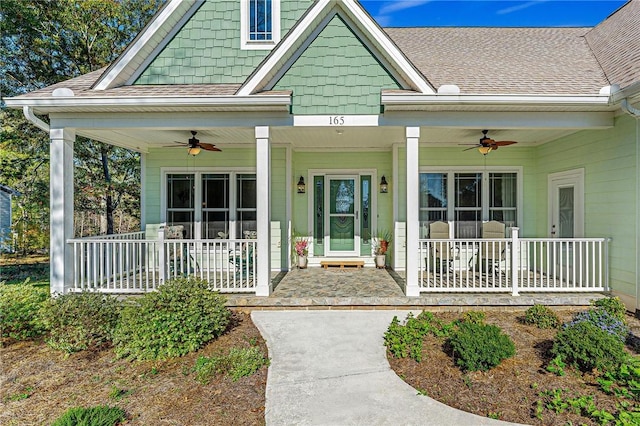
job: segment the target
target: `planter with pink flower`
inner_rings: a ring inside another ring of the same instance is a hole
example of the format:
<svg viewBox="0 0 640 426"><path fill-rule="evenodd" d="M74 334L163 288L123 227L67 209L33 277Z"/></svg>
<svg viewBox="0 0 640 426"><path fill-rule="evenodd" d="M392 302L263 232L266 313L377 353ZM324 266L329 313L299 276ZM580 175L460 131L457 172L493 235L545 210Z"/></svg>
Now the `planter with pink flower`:
<svg viewBox="0 0 640 426"><path fill-rule="evenodd" d="M308 244L309 244L307 239L303 237L295 237L293 246L296 254L298 268L303 269L307 269L308 257Z"/></svg>

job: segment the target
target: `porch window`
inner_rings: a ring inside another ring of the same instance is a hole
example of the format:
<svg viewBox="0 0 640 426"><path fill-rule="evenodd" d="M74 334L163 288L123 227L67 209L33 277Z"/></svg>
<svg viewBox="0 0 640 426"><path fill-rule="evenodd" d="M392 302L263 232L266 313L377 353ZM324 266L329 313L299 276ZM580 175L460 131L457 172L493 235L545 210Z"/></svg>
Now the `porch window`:
<svg viewBox="0 0 640 426"><path fill-rule="evenodd" d="M270 49L280 41L280 0L243 0L241 3L241 49Z"/></svg>
<svg viewBox="0 0 640 426"><path fill-rule="evenodd" d="M256 174L240 173L198 173L189 174L179 173L166 175L166 225L183 225L186 232L185 238L205 239L225 238L255 238L257 209L256 204Z"/></svg>
<svg viewBox="0 0 640 426"><path fill-rule="evenodd" d="M502 222L508 227L517 226L518 206L518 173L512 172L482 171L484 172L447 171L436 173L420 173L420 210L421 238L427 238L429 224L436 221L454 221L454 238L479 238L481 234L481 228L484 221L494 220Z"/></svg>
<svg viewBox="0 0 640 426"><path fill-rule="evenodd" d="M195 212L194 176L185 174L174 174L167 177L167 224L172 225L183 225L186 233L186 238L192 238Z"/></svg>

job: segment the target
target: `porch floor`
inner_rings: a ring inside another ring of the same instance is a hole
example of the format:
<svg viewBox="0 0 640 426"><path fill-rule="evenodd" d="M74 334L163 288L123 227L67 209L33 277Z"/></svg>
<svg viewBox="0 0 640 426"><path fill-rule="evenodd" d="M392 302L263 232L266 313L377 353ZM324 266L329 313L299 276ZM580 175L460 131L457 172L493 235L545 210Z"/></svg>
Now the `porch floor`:
<svg viewBox="0 0 640 426"><path fill-rule="evenodd" d="M260 297L244 294L227 294L229 307L251 310L293 309L424 309L450 311L469 309L496 309L509 310L525 308L537 304L553 306L588 306L592 300L604 297L604 293L521 293L518 297L505 293L423 293L418 297L404 297L404 274L389 270L372 268L354 269L325 269L318 267L311 267L306 269L295 269L287 273L272 273L273 293L268 297Z"/></svg>

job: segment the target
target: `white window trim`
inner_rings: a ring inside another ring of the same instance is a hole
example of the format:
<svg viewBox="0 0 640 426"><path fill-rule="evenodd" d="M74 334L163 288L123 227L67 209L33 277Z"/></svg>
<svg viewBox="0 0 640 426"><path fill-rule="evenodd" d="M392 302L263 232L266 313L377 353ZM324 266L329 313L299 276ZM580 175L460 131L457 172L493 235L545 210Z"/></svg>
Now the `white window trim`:
<svg viewBox="0 0 640 426"><path fill-rule="evenodd" d="M517 223L521 231L523 228L524 197L523 166L493 166L489 167L479 166L429 166L419 168L419 173L450 173L454 175L457 173L479 173L483 174L482 183L482 209L481 218L483 222L489 221L489 189L490 182L488 178L490 173L516 173L517 179L517 202L516 206L517 212ZM454 203L449 202L447 208L447 218L451 222L455 216L454 207ZM448 193L455 193L455 184L454 179L448 179Z"/></svg>
<svg viewBox="0 0 640 426"><path fill-rule="evenodd" d="M249 0L240 0L240 23L241 21L240 44L241 50L271 50L278 44L281 39L281 13L280 0L272 0L272 39L260 41L250 40L249 35Z"/></svg>
<svg viewBox="0 0 640 426"><path fill-rule="evenodd" d="M230 224L229 235L234 237L235 233L236 210L238 210L236 204L236 176L239 174L256 174L256 169L252 167L220 168L221 167L191 167L187 168L179 167L167 167L161 168L160 203L160 221L162 225L166 226L167 222L167 176L170 174L193 174L195 182L194 205L194 224L193 239L202 239L202 174L230 174L229 189L229 218Z"/></svg>

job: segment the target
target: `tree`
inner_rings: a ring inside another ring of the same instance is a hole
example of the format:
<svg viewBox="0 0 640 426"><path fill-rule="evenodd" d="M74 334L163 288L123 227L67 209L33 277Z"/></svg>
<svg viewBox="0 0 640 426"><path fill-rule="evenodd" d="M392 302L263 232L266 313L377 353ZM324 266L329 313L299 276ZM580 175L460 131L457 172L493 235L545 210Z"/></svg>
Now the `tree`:
<svg viewBox="0 0 640 426"><path fill-rule="evenodd" d="M166 0L57 0L29 2L22 0L3 0L0 4L0 73L0 90L3 96L15 96L99 69L114 61ZM24 194L15 201L23 206L15 211L24 223L39 224L45 233L48 220L42 220L42 215L48 216L48 183L48 136L25 121L19 112L7 110L2 103L1 119L2 123L0 150L0 182L15 188ZM118 209L124 209L131 214L140 215L135 192L139 181L139 161L136 153L79 137L76 143L76 162L78 180L83 183L76 198L76 207L79 212L103 210L106 217L106 232L112 233L114 229L113 214Z"/></svg>

